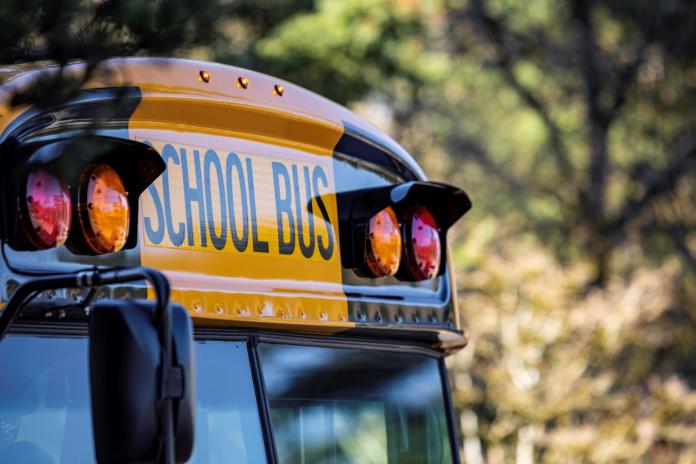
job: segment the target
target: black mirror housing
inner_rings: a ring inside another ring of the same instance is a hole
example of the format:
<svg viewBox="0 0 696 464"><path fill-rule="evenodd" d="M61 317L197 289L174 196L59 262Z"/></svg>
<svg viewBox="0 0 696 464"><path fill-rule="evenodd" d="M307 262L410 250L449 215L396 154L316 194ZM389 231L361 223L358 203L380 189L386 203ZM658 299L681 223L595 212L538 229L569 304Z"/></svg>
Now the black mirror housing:
<svg viewBox="0 0 696 464"><path fill-rule="evenodd" d="M89 328L89 354L92 418L96 458L99 463L118 462L154 462L157 458L160 442L160 406L163 389L160 384L162 351L155 319L156 302L135 300L106 300L95 303L90 313ZM173 401L175 457L177 462L186 462L192 454L194 442L195 387L194 374L193 330L190 316L181 305L170 304L172 331L173 362L181 371L181 397Z"/></svg>

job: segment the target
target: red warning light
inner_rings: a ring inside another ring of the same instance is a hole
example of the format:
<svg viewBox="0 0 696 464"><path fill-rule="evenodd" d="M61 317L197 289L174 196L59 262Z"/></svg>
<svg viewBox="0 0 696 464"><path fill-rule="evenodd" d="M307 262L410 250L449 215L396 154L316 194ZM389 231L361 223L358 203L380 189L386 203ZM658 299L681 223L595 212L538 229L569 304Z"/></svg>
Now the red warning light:
<svg viewBox="0 0 696 464"><path fill-rule="evenodd" d="M63 184L55 176L44 170L36 170L28 174L25 185L24 198L20 198L19 204L20 208L20 214L26 235L30 243L38 249L44 249L62 245L67 239L70 227L71 217L71 202L68 188Z"/></svg>
<svg viewBox="0 0 696 464"><path fill-rule="evenodd" d="M410 218L409 237L406 253L408 258L409 269L415 280L421 280L430 279L437 275L440 268L441 254L441 246L439 230L431 213L425 207L419 206L412 210Z"/></svg>

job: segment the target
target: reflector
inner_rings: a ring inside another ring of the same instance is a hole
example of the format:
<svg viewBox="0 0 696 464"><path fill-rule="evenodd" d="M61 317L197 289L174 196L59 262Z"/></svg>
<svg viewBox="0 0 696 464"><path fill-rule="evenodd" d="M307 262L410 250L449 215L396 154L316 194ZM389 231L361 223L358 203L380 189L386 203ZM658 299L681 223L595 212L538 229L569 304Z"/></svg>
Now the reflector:
<svg viewBox="0 0 696 464"><path fill-rule="evenodd" d="M367 265L369 269L376 277L389 276L396 274L401 261L401 254L402 244L400 227L395 212L390 206L375 214L369 221L367 233L365 256Z"/></svg>
<svg viewBox="0 0 696 464"><path fill-rule="evenodd" d="M410 218L410 226L408 232L409 241L406 253L408 258L409 270L416 280L432 279L438 272L440 267L441 253L441 247L439 230L432 215L425 207L417 206L412 211Z"/></svg>
<svg viewBox="0 0 696 464"><path fill-rule="evenodd" d="M121 250L127 241L130 222L130 210L127 195L122 180L116 171L106 164L90 165L83 174L79 194L80 221L86 242L94 252L100 254L114 252Z"/></svg>
<svg viewBox="0 0 696 464"><path fill-rule="evenodd" d="M38 170L28 174L25 185L24 198L19 201L20 213L25 234L30 243L38 249L43 249L62 245L66 241L69 232L71 217L71 202L68 188L59 181L55 176L44 170Z"/></svg>

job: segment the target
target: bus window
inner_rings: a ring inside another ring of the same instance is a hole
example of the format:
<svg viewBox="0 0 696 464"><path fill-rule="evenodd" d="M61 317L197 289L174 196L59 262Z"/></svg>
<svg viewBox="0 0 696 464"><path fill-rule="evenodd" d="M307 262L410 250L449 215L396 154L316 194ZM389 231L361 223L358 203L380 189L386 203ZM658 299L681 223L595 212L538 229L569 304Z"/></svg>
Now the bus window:
<svg viewBox="0 0 696 464"><path fill-rule="evenodd" d="M266 462L263 440L252 378L250 369L246 342L200 341L196 344L196 384L197 392L195 445L191 463L230 463L253 464Z"/></svg>
<svg viewBox="0 0 696 464"><path fill-rule="evenodd" d="M63 463L92 463L94 459L89 393L87 344L85 338L11 335L4 338L0 346L0 463L21 462L42 464Z"/></svg>
<svg viewBox="0 0 696 464"><path fill-rule="evenodd" d="M442 383L437 359L419 354L353 349L264 344L258 347L269 402L274 439L280 464L447 464L453 462L449 440Z"/></svg>
<svg viewBox="0 0 696 464"><path fill-rule="evenodd" d="M30 463L34 464L73 463L93 463L94 457L89 393L87 339L83 337L44 337L32 335L9 335L0 342L0 463ZM266 462L264 447L247 350L245 342L197 341L196 346L196 372L197 400L195 450L190 462L203 463L229 463L254 464Z"/></svg>

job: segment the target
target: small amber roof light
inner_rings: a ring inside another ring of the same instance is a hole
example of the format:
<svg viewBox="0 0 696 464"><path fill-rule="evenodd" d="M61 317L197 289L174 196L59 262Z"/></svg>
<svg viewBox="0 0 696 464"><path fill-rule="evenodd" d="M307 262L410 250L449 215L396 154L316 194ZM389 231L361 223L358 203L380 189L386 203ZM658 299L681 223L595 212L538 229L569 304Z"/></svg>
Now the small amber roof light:
<svg viewBox="0 0 696 464"><path fill-rule="evenodd" d="M130 224L130 211L127 193L121 178L115 170L106 164L101 164L88 167L83 176L80 188L80 220L85 239L90 248L97 254L109 253L121 250L127 241Z"/></svg>
<svg viewBox="0 0 696 464"><path fill-rule="evenodd" d="M202 70L199 73L199 77L204 83L208 83L209 82L211 78L211 75L208 71Z"/></svg>
<svg viewBox="0 0 696 464"><path fill-rule="evenodd" d="M400 227L395 212L391 207L387 207L376 214L370 219L367 232L365 256L367 266L372 273L377 277L390 276L396 274L401 261L402 241Z"/></svg>

